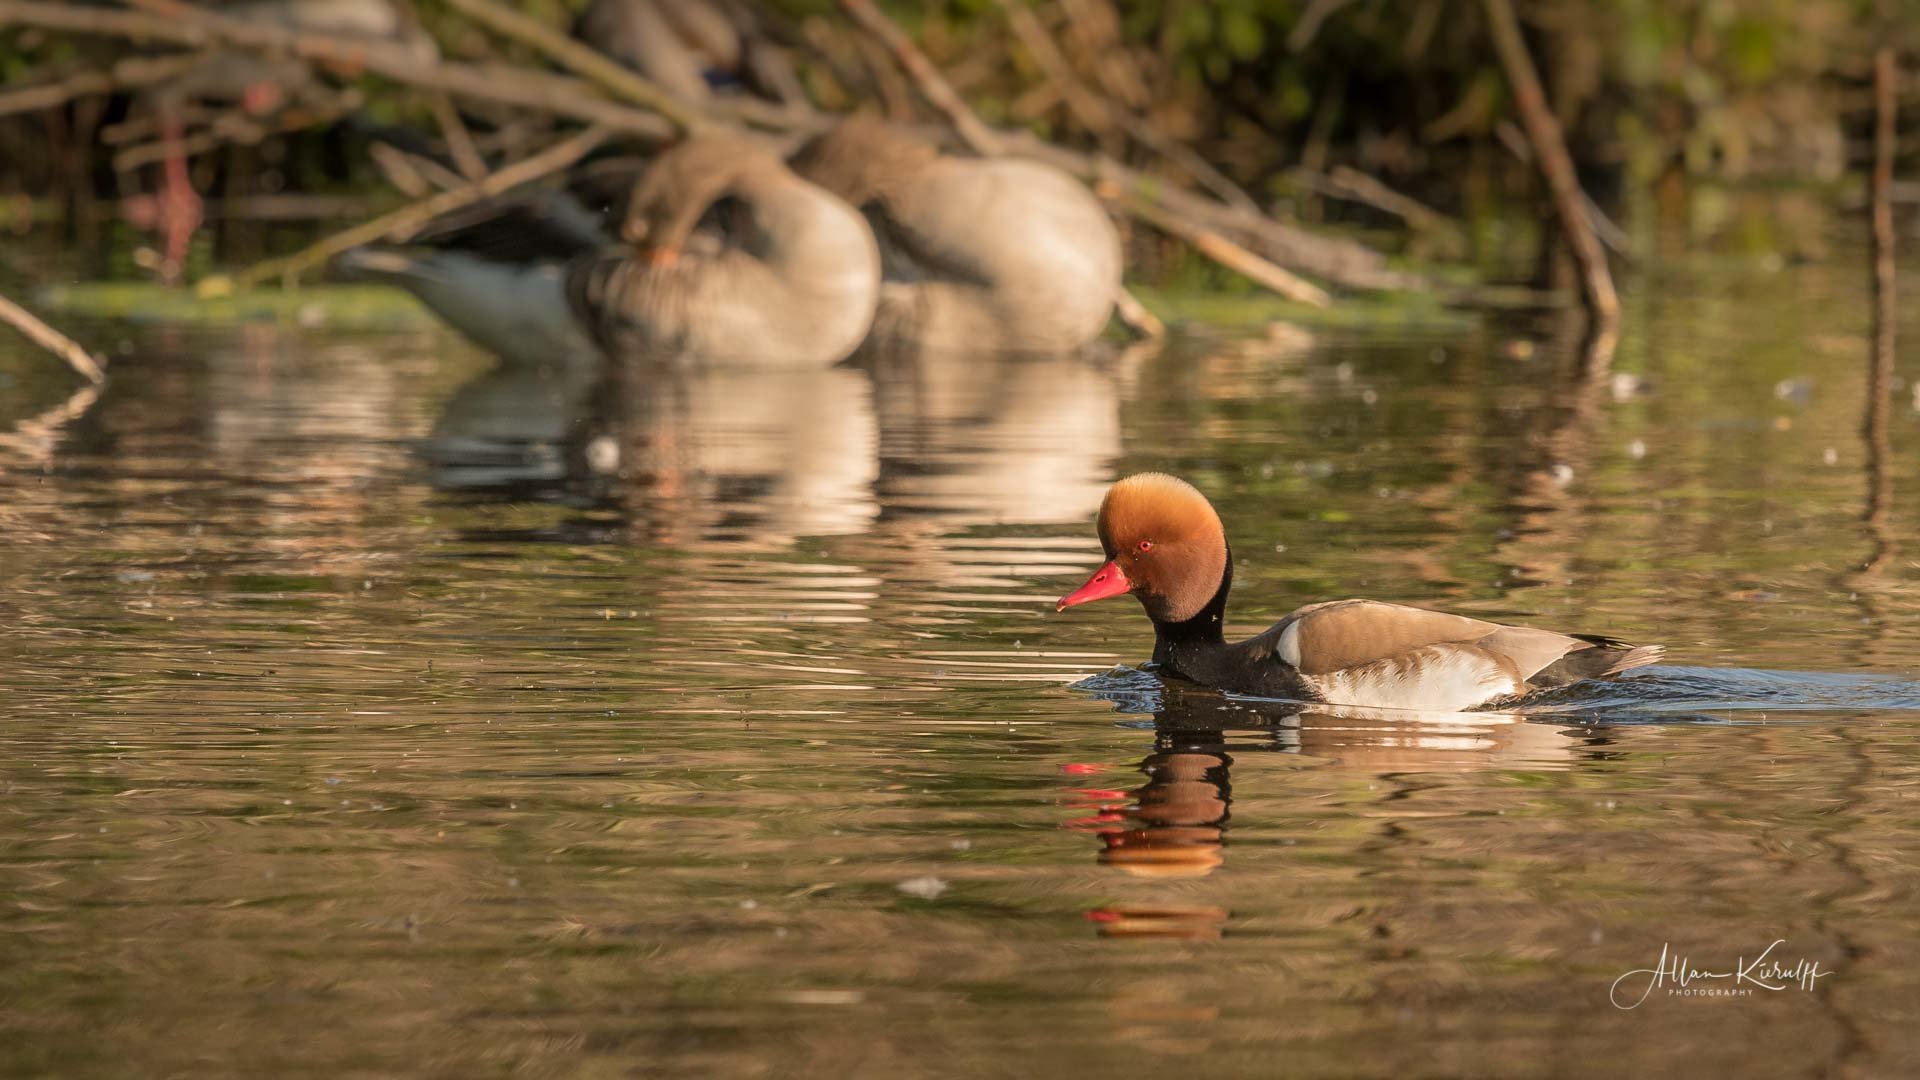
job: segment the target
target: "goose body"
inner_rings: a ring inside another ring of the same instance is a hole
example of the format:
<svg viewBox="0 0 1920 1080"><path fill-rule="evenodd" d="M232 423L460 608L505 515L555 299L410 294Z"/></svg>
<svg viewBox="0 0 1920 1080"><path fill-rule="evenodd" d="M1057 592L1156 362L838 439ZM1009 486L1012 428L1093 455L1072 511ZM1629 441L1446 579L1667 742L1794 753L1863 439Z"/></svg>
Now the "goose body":
<svg viewBox="0 0 1920 1080"><path fill-rule="evenodd" d="M1079 180L1042 163L1011 158L979 159L946 155L873 118L853 117L807 145L793 158L796 171L860 209L869 219L881 246L884 279L872 335L876 344L955 350L1023 352L1066 351L1086 345L1105 328L1121 280L1122 260L1118 235L1107 212Z"/></svg>
<svg viewBox="0 0 1920 1080"><path fill-rule="evenodd" d="M1150 473L1126 478L1110 488L1098 516L1098 530L1108 561L1079 589L1059 601L1059 609L1129 592L1139 597L1156 629L1154 661L1163 671L1210 687L1249 694L1372 708L1460 711L1587 679L1608 677L1661 660L1661 645L1637 646L1605 636L1566 633L1504 624L1396 604L1354 599L1317 603L1300 608L1264 632L1234 644L1224 640L1224 615L1233 566L1224 530L1210 503L1195 488L1173 477Z"/></svg>
<svg viewBox="0 0 1920 1080"><path fill-rule="evenodd" d="M879 285L879 255L866 221L840 200L791 173L772 152L732 139L704 139L683 144L658 157L643 173L630 198L620 239L604 233L586 211L558 195L498 203L422 236L414 249L351 252L344 268L404 286L453 326L511 362L553 362L557 352L599 349L615 359L799 368L827 368L857 349L870 327Z"/></svg>

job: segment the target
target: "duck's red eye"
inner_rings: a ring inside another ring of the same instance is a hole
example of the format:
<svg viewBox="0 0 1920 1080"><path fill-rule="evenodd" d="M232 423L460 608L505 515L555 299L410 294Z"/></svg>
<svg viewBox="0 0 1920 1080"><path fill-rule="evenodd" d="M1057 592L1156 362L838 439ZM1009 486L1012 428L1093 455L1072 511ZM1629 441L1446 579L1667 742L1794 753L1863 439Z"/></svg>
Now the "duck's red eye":
<svg viewBox="0 0 1920 1080"><path fill-rule="evenodd" d="M1152 541L1148 540L1141 540L1138 545L1138 550L1142 553L1150 552L1154 546Z"/></svg>

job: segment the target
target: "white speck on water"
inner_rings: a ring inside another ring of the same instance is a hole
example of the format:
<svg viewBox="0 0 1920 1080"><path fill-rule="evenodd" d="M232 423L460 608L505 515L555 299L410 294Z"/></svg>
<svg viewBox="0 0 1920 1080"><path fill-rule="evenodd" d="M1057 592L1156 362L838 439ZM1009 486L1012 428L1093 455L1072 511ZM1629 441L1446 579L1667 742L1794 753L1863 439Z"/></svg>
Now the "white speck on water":
<svg viewBox="0 0 1920 1080"><path fill-rule="evenodd" d="M738 907L743 910L753 910L757 909L758 905L756 900L750 898L741 900L738 904Z"/></svg>
<svg viewBox="0 0 1920 1080"><path fill-rule="evenodd" d="M900 881L896 886L897 890L908 895L927 900L934 900L949 889L949 884L937 876L927 875Z"/></svg>
<svg viewBox="0 0 1920 1080"><path fill-rule="evenodd" d="M970 850L972 846L972 841L967 839L957 839L950 842L950 848L957 851L963 851Z"/></svg>
<svg viewBox="0 0 1920 1080"><path fill-rule="evenodd" d="M1570 465L1563 463L1556 463L1549 471L1550 476L1555 485L1564 486L1568 484L1574 479L1575 471Z"/></svg>
<svg viewBox="0 0 1920 1080"><path fill-rule="evenodd" d="M1647 453L1647 447L1644 441L1639 439L1635 439L1628 445L1628 453L1631 458L1635 460L1639 460L1644 459Z"/></svg>
<svg viewBox="0 0 1920 1080"><path fill-rule="evenodd" d="M1287 545L1283 544L1277 544L1273 546L1276 553L1285 553L1287 550Z"/></svg>
<svg viewBox="0 0 1920 1080"><path fill-rule="evenodd" d="M1824 451L1822 457L1824 464L1831 466L1838 464L1839 460L1839 455L1837 449L1833 447L1827 447Z"/></svg>

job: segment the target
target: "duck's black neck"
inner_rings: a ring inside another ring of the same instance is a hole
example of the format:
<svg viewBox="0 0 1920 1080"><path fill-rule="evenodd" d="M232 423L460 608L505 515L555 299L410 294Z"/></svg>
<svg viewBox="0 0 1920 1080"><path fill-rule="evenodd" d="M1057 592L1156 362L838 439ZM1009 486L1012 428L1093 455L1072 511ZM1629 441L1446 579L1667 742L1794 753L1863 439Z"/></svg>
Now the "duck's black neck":
<svg viewBox="0 0 1920 1080"><path fill-rule="evenodd" d="M1229 545L1218 589L1198 613L1181 622L1169 622L1155 619L1156 642L1153 657L1154 663L1191 678L1225 647L1224 630L1224 615L1233 575L1233 560Z"/></svg>

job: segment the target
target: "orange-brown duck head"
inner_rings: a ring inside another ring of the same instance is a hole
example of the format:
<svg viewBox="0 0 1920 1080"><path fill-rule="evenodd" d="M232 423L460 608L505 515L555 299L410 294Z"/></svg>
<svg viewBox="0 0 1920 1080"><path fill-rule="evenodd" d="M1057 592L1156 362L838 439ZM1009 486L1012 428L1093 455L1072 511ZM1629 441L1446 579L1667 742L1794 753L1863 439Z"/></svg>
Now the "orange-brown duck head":
<svg viewBox="0 0 1920 1080"><path fill-rule="evenodd" d="M1195 488L1181 479L1158 473L1142 473L1117 481L1109 490L1098 513L1097 528L1107 561L1082 587L1058 601L1057 610L1130 592L1138 596L1150 617L1160 623L1181 623L1199 614L1222 588L1227 568L1228 548L1221 520L1207 499Z"/></svg>

